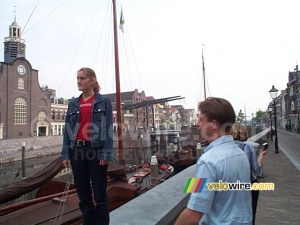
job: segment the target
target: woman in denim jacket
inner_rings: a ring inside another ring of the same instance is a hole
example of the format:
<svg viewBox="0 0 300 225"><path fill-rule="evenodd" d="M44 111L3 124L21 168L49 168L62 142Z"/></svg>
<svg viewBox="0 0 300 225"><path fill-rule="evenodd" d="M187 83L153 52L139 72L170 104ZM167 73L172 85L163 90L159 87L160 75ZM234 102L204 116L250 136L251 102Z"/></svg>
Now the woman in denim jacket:
<svg viewBox="0 0 300 225"><path fill-rule="evenodd" d="M62 151L61 156L65 167L71 167L73 172L75 186L80 201L79 206L83 216L84 225L92 225L96 224L109 225L109 214L107 196L106 194L108 162L113 160L113 148L112 107L110 99L98 93L100 89L95 72L89 68L81 68L77 73L77 80L78 88L82 93L78 98L74 98L69 104L65 122Z"/></svg>
<svg viewBox="0 0 300 225"><path fill-rule="evenodd" d="M244 142L249 138L248 133L246 127L241 124L237 123L236 123L231 127L231 131L230 133L233 137L234 140L238 147L242 149L246 154L249 160L251 170L249 175L251 176L251 182L253 183L257 183L257 177L260 173L261 175L263 161L265 154L266 154L268 149L265 149L260 152L258 158L256 152L253 146ZM251 191L252 199L252 205L253 223L251 224L255 225L255 218L258 200L259 195L259 191L257 190L253 190Z"/></svg>

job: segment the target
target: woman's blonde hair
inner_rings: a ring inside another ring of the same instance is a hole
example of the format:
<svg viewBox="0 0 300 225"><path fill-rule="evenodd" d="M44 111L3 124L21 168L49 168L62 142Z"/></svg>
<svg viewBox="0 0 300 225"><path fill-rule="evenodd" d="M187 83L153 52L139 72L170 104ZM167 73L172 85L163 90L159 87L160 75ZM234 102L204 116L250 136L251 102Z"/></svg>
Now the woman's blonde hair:
<svg viewBox="0 0 300 225"><path fill-rule="evenodd" d="M100 91L101 89L97 80L96 74L93 69L86 67L84 67L80 69L76 72L83 71L81 72L85 72L84 73L87 77L95 80L94 84L93 85L93 91L96 93Z"/></svg>
<svg viewBox="0 0 300 225"><path fill-rule="evenodd" d="M239 123L234 123L236 124L233 124L231 128L230 133L233 137L234 140L238 140L245 141L247 140L249 136L248 137L248 132L246 128L246 127Z"/></svg>

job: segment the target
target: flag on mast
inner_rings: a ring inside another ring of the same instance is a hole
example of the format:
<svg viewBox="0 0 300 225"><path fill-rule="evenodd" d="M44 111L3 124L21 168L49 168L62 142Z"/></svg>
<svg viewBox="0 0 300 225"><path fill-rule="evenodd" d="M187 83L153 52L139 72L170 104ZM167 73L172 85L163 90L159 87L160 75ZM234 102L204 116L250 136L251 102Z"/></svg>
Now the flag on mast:
<svg viewBox="0 0 300 225"><path fill-rule="evenodd" d="M123 26L125 22L123 14L123 11L121 7L121 10L120 23L119 27L122 31L124 34L124 26Z"/></svg>

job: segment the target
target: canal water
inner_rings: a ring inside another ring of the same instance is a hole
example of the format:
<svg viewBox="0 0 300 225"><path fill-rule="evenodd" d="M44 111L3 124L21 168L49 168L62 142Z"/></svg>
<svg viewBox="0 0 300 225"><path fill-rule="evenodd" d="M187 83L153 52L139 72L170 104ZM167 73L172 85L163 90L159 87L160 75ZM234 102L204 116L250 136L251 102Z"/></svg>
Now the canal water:
<svg viewBox="0 0 300 225"><path fill-rule="evenodd" d="M0 164L0 190L6 187L13 182L21 180L26 177L29 177L40 171L43 168L60 156L60 152L56 154L49 155L38 157L31 158L25 160L25 171L22 171L22 162L21 160L8 163ZM134 164L138 165L144 162L150 162L152 152L150 148L145 148L143 149L126 149L124 154L126 163L131 165Z"/></svg>
<svg viewBox="0 0 300 225"><path fill-rule="evenodd" d="M60 154L53 154L55 155L50 155L46 156L33 158L25 160L25 171L22 171L22 161L18 161L2 164L0 164L0 190L5 187L6 187L11 183L15 181L23 180L23 176L24 174L26 178L36 173L60 156Z"/></svg>
<svg viewBox="0 0 300 225"><path fill-rule="evenodd" d="M54 154L37 157L31 158L25 160L25 166L23 167L21 160L2 164L0 164L0 190L8 186L12 183L29 177L35 174L59 157L60 157L60 153L56 153L58 154ZM133 165L140 165L143 163L150 163L151 157L155 152L160 151L162 155L166 154L166 146L162 145L167 143L163 140L159 146L157 142L152 143L151 147L134 148L124 149L124 159L126 164ZM22 201L34 198L36 190L25 195L18 199L11 202L4 204L8 204ZM115 149L115 160L118 160L117 151ZM176 149L178 145L174 145L174 149ZM59 179L64 179L64 177L60 177ZM26 169L22 172L22 168ZM2 204L0 207L4 205ZM35 155L38 156L38 154Z"/></svg>

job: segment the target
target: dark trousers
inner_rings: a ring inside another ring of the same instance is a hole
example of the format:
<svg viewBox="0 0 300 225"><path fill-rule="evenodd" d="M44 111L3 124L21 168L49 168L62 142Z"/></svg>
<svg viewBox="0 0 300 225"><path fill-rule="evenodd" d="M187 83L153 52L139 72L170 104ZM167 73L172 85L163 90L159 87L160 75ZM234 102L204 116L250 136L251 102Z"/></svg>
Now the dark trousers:
<svg viewBox="0 0 300 225"><path fill-rule="evenodd" d="M101 150L96 150L86 146L80 147L76 146L74 151L70 151L70 156L71 164L73 172L75 187L80 201L79 206L83 216L83 225L109 225L109 217L108 202L106 193L107 179L107 173L108 165L103 166L99 165L98 155Z"/></svg>
<svg viewBox="0 0 300 225"><path fill-rule="evenodd" d="M253 220L252 224L255 225L255 221L256 213L257 206L259 195L259 190L253 190L251 191L252 201L252 206Z"/></svg>

